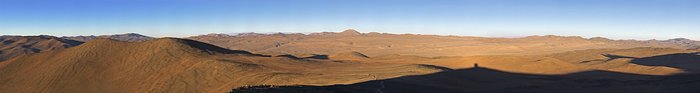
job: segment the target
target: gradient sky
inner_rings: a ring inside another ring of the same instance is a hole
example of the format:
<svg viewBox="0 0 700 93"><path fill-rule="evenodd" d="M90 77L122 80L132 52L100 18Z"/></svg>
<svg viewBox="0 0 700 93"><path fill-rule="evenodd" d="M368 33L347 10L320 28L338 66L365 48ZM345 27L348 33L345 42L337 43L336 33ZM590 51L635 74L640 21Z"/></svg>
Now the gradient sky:
<svg viewBox="0 0 700 93"><path fill-rule="evenodd" d="M317 32L328 31L335 32L350 28L356 29L362 32L411 33L420 34L455 35L499 37L509 37L535 35L571 35L588 37L599 36L617 39L656 39L685 38L700 40L700 0L0 0L0 35L38 35L42 34L59 36L72 35L94 35L115 34L132 32L159 37L169 36L174 37L180 37L213 33L274 32Z"/></svg>

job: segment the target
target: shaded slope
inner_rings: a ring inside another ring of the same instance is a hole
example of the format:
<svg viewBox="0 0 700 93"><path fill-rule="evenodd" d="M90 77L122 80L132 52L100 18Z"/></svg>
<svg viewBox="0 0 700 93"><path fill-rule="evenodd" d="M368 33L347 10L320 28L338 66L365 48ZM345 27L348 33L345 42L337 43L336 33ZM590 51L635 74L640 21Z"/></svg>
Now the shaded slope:
<svg viewBox="0 0 700 93"><path fill-rule="evenodd" d="M565 74L582 71L595 70L609 71L651 75L669 75L683 73L685 68L669 66L651 65L637 64L632 62L640 58L679 53L694 53L694 50L686 50L667 48L654 48L645 47L641 48L621 49L597 49L581 50L543 55L494 55L472 56L452 56L430 57L425 57L410 55L390 55L376 56L363 62L397 63L418 64L427 64L452 68L455 69L469 68L476 64L510 72L537 74L550 74L548 75ZM687 63L693 63L693 57L683 57L679 59L667 58L661 61L681 61Z"/></svg>
<svg viewBox="0 0 700 93"><path fill-rule="evenodd" d="M355 93L359 92L366 93L560 93L564 92L569 93L617 93L621 92L644 93L665 93L669 92L678 93L691 93L700 92L694 85L700 85L700 79L683 79L686 78L697 78L698 75L658 76L654 76L633 74L602 71L588 71L563 75L545 75L527 74L507 72L488 68L471 68L467 69L460 69L424 75L407 76L389 79L371 81L353 84L343 85L321 86L261 86L233 89L232 93L308 93L312 92L317 93ZM590 75L591 74L605 76L616 76L608 78L581 78L577 76Z"/></svg>
<svg viewBox="0 0 700 93"><path fill-rule="evenodd" d="M652 65L639 64L640 58L645 58L664 55L683 53L689 53L696 52L693 50L686 50L667 48L656 48L644 47L642 48L620 49L596 49L575 51L559 53L551 54L546 56L584 67L587 67L592 69L613 71L622 72L642 74L665 75L676 74L684 72L689 72L683 70L684 68L674 67L670 66ZM680 58L673 58L659 59L659 61L670 61L692 63L695 58L685 57Z"/></svg>
<svg viewBox="0 0 700 93"><path fill-rule="evenodd" d="M632 60L632 63L643 65L652 66L663 66L677 68L681 69L687 72L688 73L696 73L700 72L700 54L699 56L697 51L693 53L681 53L669 54L653 56L650 57L636 58Z"/></svg>
<svg viewBox="0 0 700 93"><path fill-rule="evenodd" d="M0 42L2 42L2 45L0 45L0 62L6 60L19 56L37 53L45 51L59 50L71 47L76 46L82 43L82 42L70 40L62 39L56 37L50 36L0 36Z"/></svg>

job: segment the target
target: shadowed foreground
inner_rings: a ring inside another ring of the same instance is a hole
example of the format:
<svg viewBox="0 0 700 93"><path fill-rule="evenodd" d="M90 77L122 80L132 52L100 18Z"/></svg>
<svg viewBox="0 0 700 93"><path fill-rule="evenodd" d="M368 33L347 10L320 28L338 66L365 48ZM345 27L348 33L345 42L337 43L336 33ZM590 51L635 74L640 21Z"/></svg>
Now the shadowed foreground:
<svg viewBox="0 0 700 93"><path fill-rule="evenodd" d="M700 92L700 74L688 74L669 76L659 76L643 75L602 71L588 71L563 75L541 75L514 73L507 72L486 68L470 68L468 69L460 69L424 75L407 76L389 79L369 81L360 83L345 85L317 86L256 86L233 89L231 93L617 93L621 92L628 93L696 93ZM590 77L581 77L590 75L611 76L602 78Z"/></svg>

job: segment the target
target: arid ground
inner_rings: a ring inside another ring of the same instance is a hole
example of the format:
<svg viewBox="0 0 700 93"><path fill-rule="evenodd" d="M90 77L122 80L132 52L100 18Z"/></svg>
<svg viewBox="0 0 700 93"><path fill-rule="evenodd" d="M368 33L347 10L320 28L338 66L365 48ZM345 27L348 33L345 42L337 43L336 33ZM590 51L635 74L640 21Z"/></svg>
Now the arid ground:
<svg viewBox="0 0 700 93"><path fill-rule="evenodd" d="M242 93L619 93L700 93L700 42L682 38L666 40L613 40L602 37L588 38L573 36L533 36L518 38L507 38L379 33L375 32L363 33L350 29L340 32L329 32L305 34L291 33L262 34L256 33L226 34L212 34L180 38L154 38L133 33L116 35L55 37L56 36L0 36L0 93L136 93L153 92L176 93L219 93L223 92Z"/></svg>

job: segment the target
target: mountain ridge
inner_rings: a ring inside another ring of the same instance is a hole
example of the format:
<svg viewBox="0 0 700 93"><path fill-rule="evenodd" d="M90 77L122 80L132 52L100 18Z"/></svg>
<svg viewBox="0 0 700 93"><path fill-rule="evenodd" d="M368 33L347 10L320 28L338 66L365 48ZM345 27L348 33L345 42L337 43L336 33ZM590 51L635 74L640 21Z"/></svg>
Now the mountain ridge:
<svg viewBox="0 0 700 93"><path fill-rule="evenodd" d="M153 39L155 38L135 33L126 33L122 34L104 35L94 36L96 35L84 36L66 36L60 37L65 39L69 39L85 42L95 39L100 38L109 38L122 41L135 42L147 41L148 40Z"/></svg>
<svg viewBox="0 0 700 93"><path fill-rule="evenodd" d="M71 40L63 39L57 37L51 36L42 35L40 36L0 36L0 42L2 42L2 45L0 45L0 62L19 56L22 56L42 52L46 51L59 50L71 47L76 46L83 43L83 42Z"/></svg>
<svg viewBox="0 0 700 93"><path fill-rule="evenodd" d="M287 54L298 55L319 54L326 55L330 55L347 52L356 51L369 56L376 56L398 54L406 54L433 57L436 56L460 56L483 55L498 55L502 54L515 55L523 55L542 54L562 52L573 50L598 49L601 48L617 48L621 49L639 47L653 47L687 49L698 49L700 46L700 42L686 39L656 40L614 40L602 37L585 38L578 36L558 36L552 35L536 36L532 36L517 38L504 38L461 36L418 35L412 34L360 33L355 30L350 30L345 33L356 33L352 35L338 35L344 32L326 32L306 34L295 33L287 34L283 33L275 34L237 35L206 35L187 37L190 39L196 40L220 46L231 49L244 50L260 54L277 55ZM392 52L377 52L386 50Z"/></svg>

